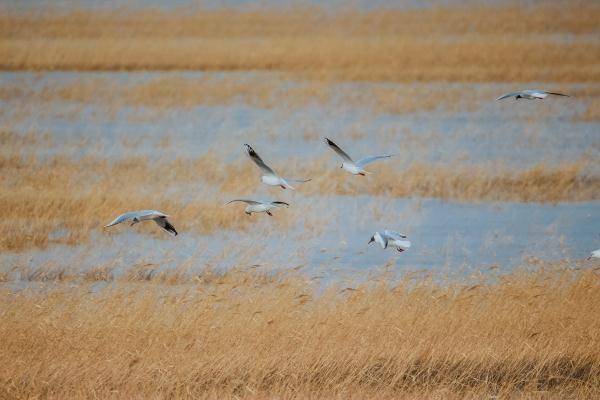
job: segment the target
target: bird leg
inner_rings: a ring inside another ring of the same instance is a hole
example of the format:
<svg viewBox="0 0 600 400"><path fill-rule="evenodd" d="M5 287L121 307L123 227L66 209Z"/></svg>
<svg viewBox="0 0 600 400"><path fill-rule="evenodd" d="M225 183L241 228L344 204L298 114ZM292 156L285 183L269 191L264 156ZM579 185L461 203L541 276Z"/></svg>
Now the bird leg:
<svg viewBox="0 0 600 400"><path fill-rule="evenodd" d="M397 249L398 253L399 251L400 253L404 251L404 249L398 247Z"/></svg>
<svg viewBox="0 0 600 400"><path fill-rule="evenodd" d="M270 211L266 211L266 212L269 216L273 216L273 215Z"/></svg>
<svg viewBox="0 0 600 400"><path fill-rule="evenodd" d="M137 218L133 218L132 223L129 225L132 226L140 222Z"/></svg>

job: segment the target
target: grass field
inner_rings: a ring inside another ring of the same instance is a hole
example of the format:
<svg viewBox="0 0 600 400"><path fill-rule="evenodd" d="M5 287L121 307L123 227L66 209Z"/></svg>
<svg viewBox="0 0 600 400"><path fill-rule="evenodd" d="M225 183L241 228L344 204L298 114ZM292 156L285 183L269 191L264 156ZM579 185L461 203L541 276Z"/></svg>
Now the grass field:
<svg viewBox="0 0 600 400"><path fill-rule="evenodd" d="M194 276L160 276L147 280L122 279L96 289L91 281L111 281L110 275L90 275L75 281L57 277L56 285L16 292L4 287L0 299L0 389L4 398L274 398L508 398L594 398L600 395L600 280L598 269L581 271L548 266L535 272L520 272L494 278L472 278L470 283L438 282L419 273L396 282L387 279L385 273L357 287L331 287L319 293L307 278L291 273L271 274L234 270L224 274L204 273Z"/></svg>
<svg viewBox="0 0 600 400"><path fill-rule="evenodd" d="M585 39L598 34L600 6L584 3L564 7L544 6L534 8L460 8L367 12L347 11L331 13L315 8L274 11L241 11L229 10L182 12L135 11L125 12L78 11L67 14L52 13L3 15L0 21L0 68L14 70L257 70L289 72L307 78L322 80L411 81L514 81L595 82L600 79L600 46L597 41ZM572 35L580 40L556 40L558 35Z"/></svg>

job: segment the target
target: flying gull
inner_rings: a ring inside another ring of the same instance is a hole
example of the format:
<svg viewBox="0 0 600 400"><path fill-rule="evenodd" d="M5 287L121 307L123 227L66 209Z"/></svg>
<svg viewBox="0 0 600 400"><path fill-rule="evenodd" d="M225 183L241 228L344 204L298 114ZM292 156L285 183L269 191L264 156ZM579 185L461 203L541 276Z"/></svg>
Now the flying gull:
<svg viewBox="0 0 600 400"><path fill-rule="evenodd" d="M363 169L368 164L369 164L380 159L392 157L392 155L380 155L367 157L359 160L355 162L353 159L338 146L334 142L327 138L324 138L326 144L336 152L343 160L343 161L340 167L354 175L358 175L365 176L368 172Z"/></svg>
<svg viewBox="0 0 600 400"><path fill-rule="evenodd" d="M496 100L501 100L506 98L513 97L517 100L522 98L523 99L533 100L538 99L543 99L550 95L562 96L567 97L571 96L564 94L555 92L551 92L542 90L522 90L505 94L497 98Z"/></svg>
<svg viewBox="0 0 600 400"><path fill-rule="evenodd" d="M288 188L294 190L294 187L289 184L289 182L294 182L301 183L306 182L311 180L309 179L299 180L280 177L276 172L264 163L264 162L251 146L247 144L243 144L247 153L250 158L259 168L262 172L261 181L266 184L272 186L279 186L284 189Z"/></svg>
<svg viewBox="0 0 600 400"><path fill-rule="evenodd" d="M407 238L407 236L394 231L385 230L383 233L375 232L368 243L377 242L384 250L388 247L394 247L398 252L402 252L406 250L411 247L411 242L407 240L402 240Z"/></svg>
<svg viewBox="0 0 600 400"><path fill-rule="evenodd" d="M104 227L110 227L121 223L127 221L132 220L130 227L142 221L153 220L157 224L164 230L175 237L178 233L172 224L168 220L168 215L158 211L152 210L142 210L138 211L128 212L119 216L113 221Z"/></svg>
<svg viewBox="0 0 600 400"><path fill-rule="evenodd" d="M245 209L245 214L250 215L253 213L258 213L265 212L270 216L274 215L271 212L272 209L285 206L289 207L288 203L281 201L258 201L246 199L235 199L230 201L225 204L226 205L236 202L243 202L247 204L247 206Z"/></svg>

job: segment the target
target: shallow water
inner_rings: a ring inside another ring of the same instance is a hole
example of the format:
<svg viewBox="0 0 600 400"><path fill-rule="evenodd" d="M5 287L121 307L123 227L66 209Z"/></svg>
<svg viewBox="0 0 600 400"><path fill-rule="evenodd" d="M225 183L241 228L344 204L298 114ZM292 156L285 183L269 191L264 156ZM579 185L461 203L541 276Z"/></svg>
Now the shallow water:
<svg viewBox="0 0 600 400"><path fill-rule="evenodd" d="M95 232L90 241L78 246L55 245L43 250L31 250L19 254L5 253L0 257L5 272L17 267L35 268L43 267L62 268L75 273L101 266L110 266L118 277L135 266L146 266L157 271L182 267L190 273L199 272L208 265L218 270L239 266L259 265L268 270L286 269L301 266L310 273L320 273L324 276L362 274L387 264L404 271L425 270L474 272L494 266L505 272L516 266L524 265L530 256L548 261L583 258L599 243L600 203L585 203L546 205L527 203L463 204L434 200L402 199L390 200L364 197L330 197L317 199L317 208L311 211L312 198L297 198L293 206L306 208L307 213L328 213L319 229L312 228L316 214L301 218L286 230L275 229L271 218L265 215L241 216L256 219L256 224L247 232L224 231L209 235L201 235L184 231L174 238L162 233L150 235L125 226L116 227L117 235ZM367 244L374 230L393 229L407 234L413 246L404 253ZM285 219L287 210L281 210L272 218Z"/></svg>
<svg viewBox="0 0 600 400"><path fill-rule="evenodd" d="M211 152L224 161L243 158L242 143L252 143L266 159L277 163L289 157L330 158L333 168L339 160L321 141L324 136L333 138L355 155L387 152L399 154L389 162L399 169L416 161L446 165L503 165L517 169L544 163L547 167L584 158L595 160L600 156L600 123L582 122L575 117L586 108L582 99L571 99L567 105L562 98L543 101L496 102L493 98L462 111L440 109L400 114L388 114L346 104L338 98L326 104L310 104L299 108L277 107L267 109L236 102L226 105L159 109L125 106L114 110L100 102L90 104L56 101L41 106L25 98L1 100L0 125L15 133L44 132L51 140L51 146L36 146L33 151L40 158L61 154L77 157L90 156L115 160L142 155L161 160L194 159ZM256 222L250 231L224 231L205 236L184 231L176 238L145 234L124 226L116 227L117 235L108 235L99 228L89 241L77 246L51 245L48 249L0 254L3 272L17 267L36 268L46 266L80 270L109 265L118 274L145 263L158 270L185 266L192 272L208 265L218 269L258 264L264 268L277 269L303 266L308 271L332 276L348 273L363 274L389 263L402 270L455 270L474 271L494 265L506 270L523 263L528 256L546 260L581 259L600 245L600 202L548 204L526 203L457 203L428 199L391 199L369 196L312 196L278 191L276 195L292 204L291 210L280 210L274 218L291 221L288 230L274 227L274 221L265 215L251 216ZM141 82L161 76L181 76L193 80L211 73L60 73L0 73L0 86L17 81L34 90L79 79L109 78L115 82ZM409 86L411 90L424 91L462 88L475 96L502 93L512 89L504 84L385 84L400 90ZM373 232L382 228L407 233L414 246L402 254L366 245ZM193 200L196 187L175 190L182 203ZM340 91L360 90L366 83L340 85ZM216 76L254 77L261 74L212 73ZM599 173L597 162L592 164L592 173ZM207 194L216 188L202 188ZM258 192L267 192L257 183Z"/></svg>
<svg viewBox="0 0 600 400"><path fill-rule="evenodd" d="M542 163L549 165L600 156L600 124L576 119L585 109L584 103L577 99L552 98L544 101L494 101L494 96L515 89L504 84L383 84L339 84L338 93L352 93L366 86L382 86L397 89L399 93L409 87L417 93L461 88L467 93L486 93L486 97L465 109L474 108L470 111L436 110L397 114L391 114L345 103L339 99L323 104L311 104L297 108L279 107L266 109L245 104L241 100L227 105L186 107L159 109L144 107L123 106L116 110L101 103L91 104L57 101L40 106L21 99L0 101L3 112L0 116L0 123L17 132L41 131L50 135L55 144L37 152L40 157L62 154L120 159L135 156L146 156L168 160L176 158L197 158L211 151L225 160L239 156L243 143L250 142L260 149L271 147L269 159L276 160L290 157L319 157L331 154L321 141L325 135L344 145L350 153L358 155L376 152L398 153L394 162L399 168L414 162L466 164L499 163L516 168L530 167ZM270 74L252 73L105 73L62 72L38 74L26 73L0 73L0 85L16 81L35 90L69 83L76 79L91 80L105 77L115 82L142 83L162 76L181 77L193 80L209 76L256 79ZM543 84L529 83L522 87L539 87ZM15 117L27 110L27 118ZM583 87L575 83L573 90ZM594 173L600 173L596 164Z"/></svg>

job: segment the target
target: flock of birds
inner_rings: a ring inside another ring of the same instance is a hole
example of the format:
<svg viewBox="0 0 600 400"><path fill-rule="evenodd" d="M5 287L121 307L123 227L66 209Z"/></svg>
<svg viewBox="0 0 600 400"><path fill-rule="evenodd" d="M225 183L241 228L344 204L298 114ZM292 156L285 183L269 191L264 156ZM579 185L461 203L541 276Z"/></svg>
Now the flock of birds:
<svg viewBox="0 0 600 400"><path fill-rule="evenodd" d="M166 232L174 236L178 235L177 231L168 219L169 215L155 210L142 210L123 213L104 227L110 227L131 220L131 226L143 221L153 221ZM311 179L297 179L285 178L276 173L272 168L268 166L250 145L244 144L245 152L261 171L261 182L267 185L294 190L292 184L307 182ZM369 172L364 169L367 165L379 160L394 157L389 154L366 157L355 161L349 155L330 139L324 138L325 143L343 159L340 168L354 175L366 176ZM387 229L382 232L376 231L367 244L375 242L380 245L382 249L392 248L400 252L410 248L411 244L406 235ZM282 207L289 207L288 203L281 201L266 201L240 198L229 201L225 205L238 202L246 203L244 212L249 216L253 213L265 213L272 217L272 210ZM495 100L501 100L512 97L516 100L522 99L533 100L539 100L544 99L550 95L570 97L565 94L540 90L522 90L504 94ZM600 249L591 253L589 258L600 258Z"/></svg>

